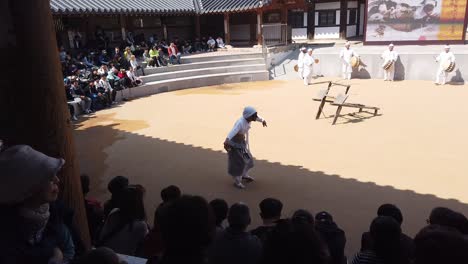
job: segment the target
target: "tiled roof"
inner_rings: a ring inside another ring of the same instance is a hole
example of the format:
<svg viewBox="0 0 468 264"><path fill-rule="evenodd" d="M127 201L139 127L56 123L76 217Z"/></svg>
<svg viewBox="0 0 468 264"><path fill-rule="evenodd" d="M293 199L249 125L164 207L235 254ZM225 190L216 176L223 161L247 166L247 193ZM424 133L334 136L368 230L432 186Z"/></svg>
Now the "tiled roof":
<svg viewBox="0 0 468 264"><path fill-rule="evenodd" d="M263 5L268 4L271 0L262 0L264 1L256 0L195 0L199 1L201 10L200 9L200 13L204 14L211 13L236 12L248 11L254 9L259 8Z"/></svg>
<svg viewBox="0 0 468 264"><path fill-rule="evenodd" d="M217 13L228 12L239 12L246 11L258 8L271 2L271 0L182 0L50 0L51 9L54 14L82 14L86 13L99 14L188 14L186 13L199 14Z"/></svg>
<svg viewBox="0 0 468 264"><path fill-rule="evenodd" d="M196 13L196 11L194 0L50 0L50 5L53 13L58 14L81 14L85 13L104 14L124 14L135 13L139 14L152 13L158 14L159 13L171 14L178 13Z"/></svg>

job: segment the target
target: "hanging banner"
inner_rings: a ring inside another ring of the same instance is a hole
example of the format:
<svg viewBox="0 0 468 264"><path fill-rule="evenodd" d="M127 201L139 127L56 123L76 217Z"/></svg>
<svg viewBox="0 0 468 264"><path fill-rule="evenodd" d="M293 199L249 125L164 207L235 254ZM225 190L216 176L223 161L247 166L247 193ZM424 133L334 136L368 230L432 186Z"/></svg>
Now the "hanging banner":
<svg viewBox="0 0 468 264"><path fill-rule="evenodd" d="M372 42L425 41L464 41L465 20L465 16L467 8L467 0L368 0L367 5L366 42Z"/></svg>

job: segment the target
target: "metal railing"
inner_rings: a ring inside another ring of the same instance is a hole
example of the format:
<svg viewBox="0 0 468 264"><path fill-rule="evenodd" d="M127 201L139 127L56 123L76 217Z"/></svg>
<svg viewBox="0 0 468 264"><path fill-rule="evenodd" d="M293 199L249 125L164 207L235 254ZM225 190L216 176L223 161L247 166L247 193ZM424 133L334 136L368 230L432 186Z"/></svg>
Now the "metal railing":
<svg viewBox="0 0 468 264"><path fill-rule="evenodd" d="M267 47L274 46L283 45L287 45L289 42L291 35L291 28L286 24L266 24L262 25L262 30L263 42Z"/></svg>

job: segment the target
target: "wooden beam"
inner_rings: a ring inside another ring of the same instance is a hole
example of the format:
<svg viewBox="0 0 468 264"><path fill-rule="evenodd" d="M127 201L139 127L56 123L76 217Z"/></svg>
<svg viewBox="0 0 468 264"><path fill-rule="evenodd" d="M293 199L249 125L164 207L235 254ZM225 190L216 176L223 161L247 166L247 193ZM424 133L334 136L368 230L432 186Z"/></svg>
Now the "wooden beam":
<svg viewBox="0 0 468 264"><path fill-rule="evenodd" d="M8 39L12 39L5 59L11 63L0 79L5 88L0 89L0 138L4 140L7 145L26 144L50 156L63 158L66 162L59 175L61 182L61 193L60 197L68 207L74 210L75 221L86 247L90 248L90 239L83 196L79 174L79 165L75 154L76 150L69 110L67 104L53 23L49 1L25 0L8 1L9 8L2 8L0 12L2 16L7 15L12 18L9 26ZM33 42L34 49L30 49Z"/></svg>
<svg viewBox="0 0 468 264"><path fill-rule="evenodd" d="M307 14L308 14L307 27L307 38L310 40L314 39L315 31L315 1L314 1L308 5Z"/></svg>
<svg viewBox="0 0 468 264"><path fill-rule="evenodd" d="M201 38L201 34L200 21L200 17L199 15L195 15L194 18L195 22L194 20L195 28L195 37L200 38Z"/></svg>
<svg viewBox="0 0 468 264"><path fill-rule="evenodd" d="M263 45L262 27L263 23L263 11L260 9L258 9L257 12L257 44L259 45Z"/></svg>
<svg viewBox="0 0 468 264"><path fill-rule="evenodd" d="M342 39L346 39L347 20L347 0L340 0L340 26L339 24L340 38Z"/></svg>
<svg viewBox="0 0 468 264"><path fill-rule="evenodd" d="M224 16L224 26L225 40L225 44L228 45L230 44L231 35L230 32L230 24L229 13L225 13Z"/></svg>

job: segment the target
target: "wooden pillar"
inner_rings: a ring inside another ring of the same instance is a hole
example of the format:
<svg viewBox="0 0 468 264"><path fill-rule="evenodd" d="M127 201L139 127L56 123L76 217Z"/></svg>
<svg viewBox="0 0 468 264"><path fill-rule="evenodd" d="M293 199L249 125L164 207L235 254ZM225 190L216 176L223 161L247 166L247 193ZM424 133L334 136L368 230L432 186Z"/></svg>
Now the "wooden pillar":
<svg viewBox="0 0 468 264"><path fill-rule="evenodd" d="M201 38L201 34L200 21L200 17L199 15L195 15L194 19L195 29L195 37L200 38Z"/></svg>
<svg viewBox="0 0 468 264"><path fill-rule="evenodd" d="M307 9L308 13L307 28L307 38L310 40L314 39L315 31L315 1L313 1L313 2L309 4Z"/></svg>
<svg viewBox="0 0 468 264"><path fill-rule="evenodd" d="M356 20L356 35L357 37L361 35L359 33L360 27L360 17L361 1L357 1L357 5Z"/></svg>
<svg viewBox="0 0 468 264"><path fill-rule="evenodd" d="M126 39L126 19L125 15L121 14L119 17L120 27L121 25L121 30L122 40L125 41Z"/></svg>
<svg viewBox="0 0 468 264"><path fill-rule="evenodd" d="M230 24L229 13L225 13L224 16L224 26L225 40L225 44L228 45L230 44Z"/></svg>
<svg viewBox="0 0 468 264"><path fill-rule="evenodd" d="M288 20L288 10L286 6L283 6L281 9L281 23L283 24L287 24Z"/></svg>
<svg viewBox="0 0 468 264"><path fill-rule="evenodd" d="M340 23L339 27L340 35L340 39L346 39L347 20L347 1L345 0L340 0Z"/></svg>
<svg viewBox="0 0 468 264"><path fill-rule="evenodd" d="M259 45L263 45L263 37L262 35L263 31L262 27L263 23L263 11L260 9L258 9L257 12L257 44Z"/></svg>
<svg viewBox="0 0 468 264"><path fill-rule="evenodd" d="M0 17L10 16L6 26L10 29L8 32L9 52L5 53L6 59L10 64L0 78L2 85L0 92L0 138L5 140L6 145L26 144L50 156L64 158L66 162L59 175L61 182L61 197L66 205L74 210L74 215L81 237L89 249L90 240L84 203L79 174L79 168L75 153L75 145L70 118L70 114L67 104L56 42L56 38L49 1L25 0L9 0L2 3L8 7L0 9ZM35 45L33 50L31 44Z"/></svg>

